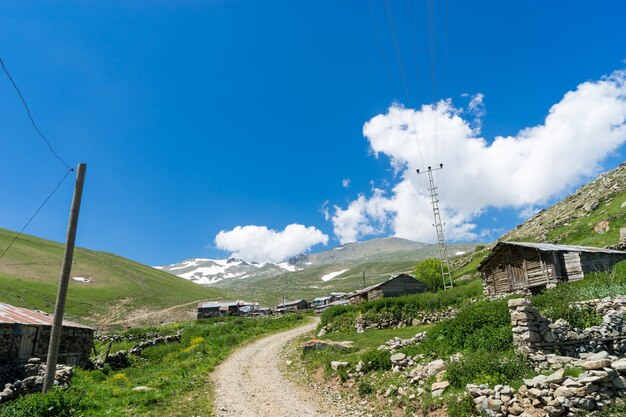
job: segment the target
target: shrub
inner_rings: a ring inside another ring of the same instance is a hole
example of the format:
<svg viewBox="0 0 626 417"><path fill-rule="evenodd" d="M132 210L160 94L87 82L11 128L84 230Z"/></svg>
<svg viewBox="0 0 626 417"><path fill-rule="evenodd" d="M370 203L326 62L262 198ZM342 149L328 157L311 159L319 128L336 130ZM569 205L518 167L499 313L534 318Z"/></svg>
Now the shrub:
<svg viewBox="0 0 626 417"><path fill-rule="evenodd" d="M442 271L442 263L439 259L429 258L417 263L413 271L416 278L420 281L428 286L431 290L435 291L443 288ZM444 266L445 270L448 271L447 267Z"/></svg>
<svg viewBox="0 0 626 417"><path fill-rule="evenodd" d="M327 309L321 314L320 326L326 326L339 316L356 311L354 307L350 306L343 306L334 306Z"/></svg>
<svg viewBox="0 0 626 417"><path fill-rule="evenodd" d="M363 397L372 393L374 389L371 385L364 381L360 381L358 385L358 392L361 397Z"/></svg>
<svg viewBox="0 0 626 417"><path fill-rule="evenodd" d="M367 371L376 370L385 371L391 369L392 365L391 360L391 356L390 352L386 351L381 351L376 349L372 349L364 353L361 358L364 364L363 370L367 372Z"/></svg>
<svg viewBox="0 0 626 417"><path fill-rule="evenodd" d="M441 357L460 351L473 351L479 349L486 349L494 351L504 351L512 348L512 334L508 309L506 299L496 301L482 301L464 308L459 311L456 318L435 324L428 333L428 337L421 343L421 350L426 353L432 353Z"/></svg>
<svg viewBox="0 0 626 417"><path fill-rule="evenodd" d="M448 379L452 385L458 388L462 388L469 383L475 383L480 384L484 383L492 385L507 383L521 379L532 374L533 372L526 362L525 362L511 351L503 353L496 353L492 351L481 350L464 357L457 361L452 361L448 366L446 373Z"/></svg>

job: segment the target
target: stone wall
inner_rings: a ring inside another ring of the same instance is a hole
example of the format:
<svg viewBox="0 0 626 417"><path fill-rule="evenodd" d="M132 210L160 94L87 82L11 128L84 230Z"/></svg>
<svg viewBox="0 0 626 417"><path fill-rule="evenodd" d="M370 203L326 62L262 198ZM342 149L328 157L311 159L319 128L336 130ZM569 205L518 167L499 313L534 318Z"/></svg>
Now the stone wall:
<svg viewBox="0 0 626 417"><path fill-rule="evenodd" d="M381 313L374 317L370 317L359 315L355 320L355 327L358 333L362 333L367 330L375 329L396 328L400 328L408 326L416 326L424 324L432 324L445 319L454 318L456 315L456 310L451 307L442 311L416 311L414 317L406 317L401 319L396 317L392 314Z"/></svg>
<svg viewBox="0 0 626 417"><path fill-rule="evenodd" d="M490 416L563 416L586 415L607 405L616 399L626 395L626 360L610 356L605 352L601 352L585 360L578 360L577 365L585 370L577 377L568 377L562 368L550 375L538 375L531 379L525 379L524 384L517 390L509 386L497 385L492 389L487 386L481 386L474 384L470 384L466 387L474 400L478 411Z"/></svg>
<svg viewBox="0 0 626 417"><path fill-rule="evenodd" d="M1 323L0 328L0 384L8 382L19 377L24 365L29 358L36 357L46 361L51 329L51 326L38 326L38 332L34 352L26 352L24 357L20 357L20 350L23 334L23 325L8 323ZM89 358L93 345L93 329L72 327L63 327L60 342L58 363L83 366L89 362Z"/></svg>
<svg viewBox="0 0 626 417"><path fill-rule="evenodd" d="M561 319L554 321L542 316L529 299L511 299L508 303L513 329L513 339L519 353L532 357L538 353L547 354L559 353L569 357L578 358L585 354L605 351L620 356L626 354L626 328L624 318L626 311L626 296L620 296L610 300L610 298L573 303L570 308L595 309L596 313L603 318L600 325L582 329L573 328L567 321Z"/></svg>

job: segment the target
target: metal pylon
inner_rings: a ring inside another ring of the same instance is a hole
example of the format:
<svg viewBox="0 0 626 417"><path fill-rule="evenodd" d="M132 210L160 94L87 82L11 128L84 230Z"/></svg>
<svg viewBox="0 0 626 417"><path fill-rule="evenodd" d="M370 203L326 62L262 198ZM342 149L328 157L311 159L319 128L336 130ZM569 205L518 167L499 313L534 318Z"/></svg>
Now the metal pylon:
<svg viewBox="0 0 626 417"><path fill-rule="evenodd" d="M434 216L435 221L434 226L436 231L441 264L441 274L445 290L453 287L448 256L447 248L445 240L443 224L441 220L437 188L434 181L432 171L443 169L443 164L439 164L439 168L433 169L429 166L427 170L429 181L429 189ZM419 168L416 173L420 174Z"/></svg>

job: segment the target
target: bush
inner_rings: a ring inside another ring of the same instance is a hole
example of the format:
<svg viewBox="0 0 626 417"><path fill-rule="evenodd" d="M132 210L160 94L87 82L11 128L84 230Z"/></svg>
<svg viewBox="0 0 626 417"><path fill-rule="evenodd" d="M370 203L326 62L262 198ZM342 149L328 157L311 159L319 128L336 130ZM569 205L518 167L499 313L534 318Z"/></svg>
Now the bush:
<svg viewBox="0 0 626 417"><path fill-rule="evenodd" d="M364 353L361 359L363 361L364 365L363 369L365 372L373 370L387 371L392 368L391 357L390 352L373 349Z"/></svg>
<svg viewBox="0 0 626 417"><path fill-rule="evenodd" d="M521 358L515 355L513 351L502 353L496 353L492 351L481 350L464 357L457 361L451 361L446 371L446 375L449 382L454 386L458 388L463 388L469 383L483 384L482 383L491 385L509 383L523 378L532 375L533 371Z"/></svg>
<svg viewBox="0 0 626 417"><path fill-rule="evenodd" d="M417 263L413 271L416 279L425 284L433 291L444 288L442 277L442 263L439 259L429 258ZM444 265L446 272L450 270Z"/></svg>
<svg viewBox="0 0 626 417"><path fill-rule="evenodd" d="M341 306L334 306L327 309L321 314L320 326L325 326L330 323L336 318L342 315L356 311L355 308L351 306L345 306L339 305Z"/></svg>
<svg viewBox="0 0 626 417"><path fill-rule="evenodd" d="M371 394L374 390L372 386L366 382L364 381L360 381L358 385L358 392L361 397L365 397L367 395Z"/></svg>
<svg viewBox="0 0 626 417"><path fill-rule="evenodd" d="M459 311L456 318L435 324L428 332L428 336L421 344L422 351L426 353L433 353L437 356L442 357L460 351L473 351L479 349L486 349L494 351L504 351L512 348L512 334L508 309L506 299L496 301L482 301L466 307Z"/></svg>

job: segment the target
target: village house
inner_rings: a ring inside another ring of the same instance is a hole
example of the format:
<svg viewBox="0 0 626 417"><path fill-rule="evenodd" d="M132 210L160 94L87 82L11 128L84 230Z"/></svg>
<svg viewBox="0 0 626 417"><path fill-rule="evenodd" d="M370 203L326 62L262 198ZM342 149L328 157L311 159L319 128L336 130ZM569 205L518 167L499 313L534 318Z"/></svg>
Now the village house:
<svg viewBox="0 0 626 417"><path fill-rule="evenodd" d="M401 274L399 275L390 277L387 281L356 291L350 299L351 304L356 305L365 302L387 297L393 297L424 292L428 291L428 287L424 284L408 274Z"/></svg>
<svg viewBox="0 0 626 417"><path fill-rule="evenodd" d="M311 308L315 309L316 310L319 308L323 307L333 302L333 297L330 295L323 297L318 297L314 298L311 302Z"/></svg>
<svg viewBox="0 0 626 417"><path fill-rule="evenodd" d="M211 301L200 302L197 307L197 319L222 316L227 315L243 316L252 314L258 310L259 310L259 304L238 300L236 301L223 302Z"/></svg>
<svg viewBox="0 0 626 417"><path fill-rule="evenodd" d="M283 303L276 306L274 311L281 312L291 312L308 309L310 307L308 302L305 300L296 300L294 301L287 301Z"/></svg>
<svg viewBox="0 0 626 417"><path fill-rule="evenodd" d="M487 296L494 296L501 295L523 290L530 290L535 291L550 285L565 281L578 281L591 272L604 271L609 269L616 263L626 258L626 252L592 247L519 242L498 242L487 257L481 261L478 270L482 274L484 291Z"/></svg>
<svg viewBox="0 0 626 417"><path fill-rule="evenodd" d="M346 299L339 299L319 307L315 307L314 311L316 314L320 314L324 312L327 309L334 306L343 305L350 305L350 300Z"/></svg>
<svg viewBox="0 0 626 417"><path fill-rule="evenodd" d="M42 312L0 303L0 383L16 376L23 365L31 358L39 358L44 361L47 357L49 341L52 326L53 316ZM58 363L62 364L84 366L89 361L89 357L94 345L94 329L80 324L65 320L62 328L59 349Z"/></svg>

